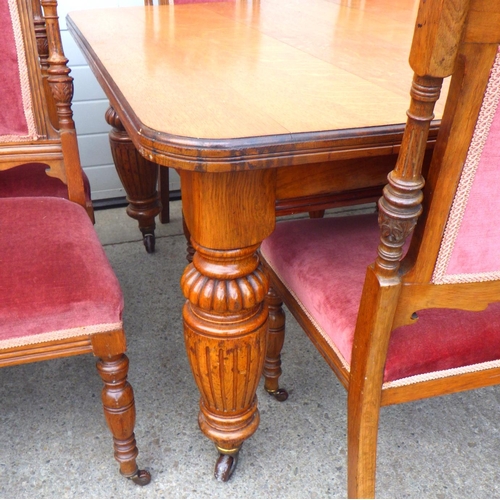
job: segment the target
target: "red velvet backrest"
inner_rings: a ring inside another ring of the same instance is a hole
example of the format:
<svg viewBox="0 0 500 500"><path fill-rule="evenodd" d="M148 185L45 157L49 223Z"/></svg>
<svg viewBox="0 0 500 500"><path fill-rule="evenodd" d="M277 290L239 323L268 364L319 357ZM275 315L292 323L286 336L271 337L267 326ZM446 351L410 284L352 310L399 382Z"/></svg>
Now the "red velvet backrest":
<svg viewBox="0 0 500 500"><path fill-rule="evenodd" d="M92 215L92 208L80 161L75 125L72 119L71 100L73 93L73 85L62 47L56 0L1 0L0 5L0 31L1 41L0 62L0 196L59 196L62 191L71 201L79 203ZM26 179L28 172L36 174Z"/></svg>
<svg viewBox="0 0 500 500"><path fill-rule="evenodd" d="M3 0L0 4L0 37L2 49L0 79L0 101L1 105L0 120L0 143L27 140L33 139L36 135L35 123L33 113L30 84L20 16L16 0Z"/></svg>
<svg viewBox="0 0 500 500"><path fill-rule="evenodd" d="M500 50L494 63L457 189L448 218L433 277L433 283L465 283L469 282L495 280L500 278L500 98Z"/></svg>
<svg viewBox="0 0 500 500"><path fill-rule="evenodd" d="M500 137L500 112L499 108L500 92L500 57L497 44L480 44L464 43L459 50L441 125L429 171L425 175L425 186L423 192L423 212L418 221L407 258L403 266L407 274L404 279L408 282L428 282L436 284L488 281L500 279L500 254L497 249L500 241L500 200L498 187L500 183L500 157L497 144Z"/></svg>

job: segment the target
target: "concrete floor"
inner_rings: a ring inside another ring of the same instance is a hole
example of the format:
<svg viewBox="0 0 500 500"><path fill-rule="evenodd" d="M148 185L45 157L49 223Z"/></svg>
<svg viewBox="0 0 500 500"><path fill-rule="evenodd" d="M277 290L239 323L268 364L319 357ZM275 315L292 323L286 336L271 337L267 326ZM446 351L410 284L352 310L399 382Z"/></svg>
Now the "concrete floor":
<svg viewBox="0 0 500 500"><path fill-rule="evenodd" d="M124 208L96 212L96 227L123 288L125 299L125 320L131 364L129 378L135 390L137 410L136 436L140 452L140 465L149 469L154 480L143 489L122 478L112 455L112 445L101 411L99 379L91 355L0 369L0 498L341 498L346 496L346 393L292 318L288 318L287 339L283 353L283 385L291 393L287 402L278 403L259 388L261 423L257 432L244 444L236 471L229 483L217 483L212 474L217 454L211 442L202 435L197 426L198 396L187 362L182 335L180 277L185 264L185 244L182 232L179 202L173 202L173 223L159 227L156 254L146 254L134 222L126 217ZM382 411L379 437L377 495L382 498L500 498L500 478L498 460L500 387L486 389L387 408Z"/></svg>

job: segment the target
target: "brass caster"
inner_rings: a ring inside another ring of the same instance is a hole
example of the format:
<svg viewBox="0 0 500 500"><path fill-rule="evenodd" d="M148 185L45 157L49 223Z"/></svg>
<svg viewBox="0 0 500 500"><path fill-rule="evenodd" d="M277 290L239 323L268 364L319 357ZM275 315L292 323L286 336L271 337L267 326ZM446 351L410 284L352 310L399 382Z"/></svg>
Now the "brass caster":
<svg viewBox="0 0 500 500"><path fill-rule="evenodd" d="M147 253L154 253L155 251L155 237L154 233L147 233L143 235L143 242L146 249Z"/></svg>
<svg viewBox="0 0 500 500"><path fill-rule="evenodd" d="M233 472L236 467L238 458L238 453L232 455L220 454L215 466L215 471L214 475L217 480L223 482L227 482L230 478Z"/></svg>
<svg viewBox="0 0 500 500"><path fill-rule="evenodd" d="M146 470L138 470L135 475L128 477L128 478L136 484L140 486L144 486L150 483L151 479L151 474Z"/></svg>
<svg viewBox="0 0 500 500"><path fill-rule="evenodd" d="M267 391L270 395L274 397L277 401L282 402L287 400L288 398L288 393L285 388L280 388L274 391Z"/></svg>

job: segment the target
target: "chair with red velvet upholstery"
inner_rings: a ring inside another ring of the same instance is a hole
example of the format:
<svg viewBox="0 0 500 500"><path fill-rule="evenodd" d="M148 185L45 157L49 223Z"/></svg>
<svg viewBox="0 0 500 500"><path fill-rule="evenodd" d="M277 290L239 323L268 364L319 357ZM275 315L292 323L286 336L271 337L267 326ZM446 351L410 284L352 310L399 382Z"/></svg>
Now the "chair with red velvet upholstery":
<svg viewBox="0 0 500 500"><path fill-rule="evenodd" d="M59 165L62 160L57 109L56 103L48 82L48 48L45 20L42 15L40 0L32 0L36 47L39 57L31 62L39 65L41 76L40 93L46 109L36 117L40 133L35 137L30 133L19 134L19 118L22 104L11 82L11 72L16 69L11 58L8 65L2 63L5 70L0 77L0 100L3 105L3 112L0 118L0 198L24 196L52 196L68 198L69 194L64 172ZM83 171L87 211L93 217L93 212L89 181ZM63 57L62 48L59 44L58 50ZM4 40L3 31L0 36ZM32 71L39 71L35 67Z"/></svg>
<svg viewBox="0 0 500 500"><path fill-rule="evenodd" d="M0 85L2 112L0 116L0 170L9 174L19 169L38 170L40 185L25 187L35 191L34 196L26 196L21 188L0 199L0 367L9 366L93 352L98 357L97 368L104 384L102 395L105 417L113 436L115 457L123 475L142 485L150 481L149 473L138 469L136 459L138 452L134 436L135 408L132 388L127 381L128 363L122 319L123 299L119 284L100 244L91 221L92 208L86 195L71 108L72 82L61 47L56 0L41 0L44 15L37 0L7 0L0 3L0 34L2 42ZM46 28L48 53L46 72L42 71L36 46L35 20L43 20ZM64 197L55 196L45 169L67 190ZM47 90L53 91L54 101L49 100ZM16 188L13 174L9 181ZM57 118L58 127L52 127Z"/></svg>
<svg viewBox="0 0 500 500"><path fill-rule="evenodd" d="M266 366L266 389L277 391L285 320L280 306L283 300L340 380L348 392L348 492L350 497L372 497L375 493L376 447L380 407L500 383L500 198L497 193L500 180L500 50L500 0L420 0L410 60L414 75L406 129L397 165L389 175L377 216L364 216L281 222L261 247L263 261L270 274L272 287L269 294L270 336ZM443 78L451 75L451 85L431 165L422 173L423 149Z"/></svg>

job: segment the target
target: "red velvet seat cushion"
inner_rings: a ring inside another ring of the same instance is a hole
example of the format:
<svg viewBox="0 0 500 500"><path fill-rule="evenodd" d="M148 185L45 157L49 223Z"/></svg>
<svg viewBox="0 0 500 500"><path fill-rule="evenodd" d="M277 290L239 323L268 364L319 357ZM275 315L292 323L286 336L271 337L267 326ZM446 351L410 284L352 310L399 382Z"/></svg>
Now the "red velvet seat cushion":
<svg viewBox="0 0 500 500"><path fill-rule="evenodd" d="M300 303L308 315L316 324L320 332L343 360L346 367L350 365L355 325L367 266L375 260L379 236L376 214L351 217L290 221L278 223L275 232L262 243L261 251L264 258ZM393 381L408 377L430 373L440 376L437 372L500 359L500 304L492 304L484 311L478 312L438 309L419 311L419 319L415 324L399 328L392 332L384 378L385 382Z"/></svg>
<svg viewBox="0 0 500 500"><path fill-rule="evenodd" d="M56 178L48 176L45 172L47 165L39 163L30 163L21 166L2 171L0 171L0 198L11 197L29 196L33 197L42 196L54 196L68 199L67 186L60 180ZM83 172L86 198L90 201L91 195L91 190L89 182L85 172Z"/></svg>
<svg viewBox="0 0 500 500"><path fill-rule="evenodd" d="M122 320L123 299L119 284L102 248L89 217L82 207L65 199L48 197L31 198L0 198L0 349L44 341L55 340L121 328Z"/></svg>

